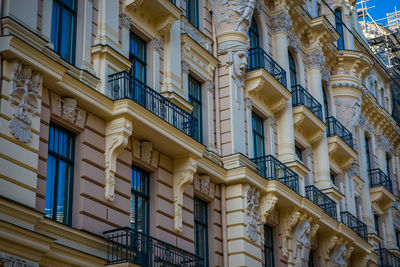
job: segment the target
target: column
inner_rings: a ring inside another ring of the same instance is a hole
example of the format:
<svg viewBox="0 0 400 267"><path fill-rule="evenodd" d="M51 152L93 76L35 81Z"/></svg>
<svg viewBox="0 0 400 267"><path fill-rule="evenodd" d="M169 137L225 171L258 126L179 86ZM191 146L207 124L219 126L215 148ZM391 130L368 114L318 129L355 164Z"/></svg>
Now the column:
<svg viewBox="0 0 400 267"><path fill-rule="evenodd" d="M152 82L151 84L153 89L157 91L158 92L160 92L160 63L161 47L161 43L160 39L155 38L152 42L153 49L152 56Z"/></svg>
<svg viewBox="0 0 400 267"><path fill-rule="evenodd" d="M374 232L375 230L374 220L369 191L369 179L368 175L367 162L365 146L365 137L363 129L359 129L358 134L359 132L360 155L359 153L360 161L360 167L361 177L364 181L365 185L362 194L362 198L364 210L364 223L366 223L368 227L369 231Z"/></svg>
<svg viewBox="0 0 400 267"><path fill-rule="evenodd" d="M397 248L395 236L395 232L393 224L393 215L392 208L388 208L387 212L384 214L386 229L386 245L388 249L393 249Z"/></svg>
<svg viewBox="0 0 400 267"><path fill-rule="evenodd" d="M203 135L205 138L204 143L206 144L209 151L216 152L214 128L214 95L215 89L214 82L212 81L208 81L205 83L206 91L205 89L206 94L202 97L206 99L205 100L206 105L203 109L206 118L208 118L207 121L204 126L203 133L206 133Z"/></svg>
<svg viewBox="0 0 400 267"><path fill-rule="evenodd" d="M356 211L354 195L354 190L351 190L352 187L353 189L352 177L352 173L350 177L349 171L348 173L347 171L344 176L345 184L345 196L347 207L347 211L354 215L356 215Z"/></svg>
<svg viewBox="0 0 400 267"><path fill-rule="evenodd" d="M322 135L320 140L313 144L313 149L315 164L315 183L318 188L323 189L331 187L330 171L329 158L329 153L327 139L327 135L325 131ZM308 82L311 93L318 101L319 103L323 103L323 99L322 76L322 68L325 62L325 58L322 52L318 47L307 54Z"/></svg>
<svg viewBox="0 0 400 267"><path fill-rule="evenodd" d="M288 38L288 32L292 25L289 15L284 10L279 13L272 16L272 25L274 33L273 35L274 51L274 57L277 62L286 71L287 85L290 91L290 84L291 84L289 72ZM286 105L277 115L278 134L279 154L279 159L284 162L290 162L295 160L294 128L293 121L292 103L290 99L286 104Z"/></svg>
<svg viewBox="0 0 400 267"><path fill-rule="evenodd" d="M253 148L254 144L253 143L252 124L252 101L250 98L246 98L245 101L246 116L247 126L247 143L248 145L247 154L249 158L254 158L254 154Z"/></svg>
<svg viewBox="0 0 400 267"><path fill-rule="evenodd" d="M91 49L92 27L92 21L93 5L92 1L78 1L78 10L77 23L78 27L77 31L76 52L76 58L77 64L80 68L89 72L90 73L94 74L94 72L91 61Z"/></svg>

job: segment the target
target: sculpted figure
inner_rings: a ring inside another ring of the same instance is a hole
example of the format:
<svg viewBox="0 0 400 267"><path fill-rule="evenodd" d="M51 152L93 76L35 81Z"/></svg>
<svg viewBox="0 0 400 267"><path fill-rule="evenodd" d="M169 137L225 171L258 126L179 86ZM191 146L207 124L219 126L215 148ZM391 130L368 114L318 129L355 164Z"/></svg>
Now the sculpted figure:
<svg viewBox="0 0 400 267"><path fill-rule="evenodd" d="M235 28L235 31L238 31L246 33L248 29L250 26L251 20L255 6L255 0L248 0L248 2L245 2L239 7L237 12L241 15ZM239 30L239 28L242 23L243 23L247 24L243 27L243 25Z"/></svg>
<svg viewBox="0 0 400 267"><path fill-rule="evenodd" d="M295 266L301 267L306 266L307 266L309 254L311 247L311 240L310 238L311 226L309 221L305 221L304 223L298 225L296 232L295 257Z"/></svg>
<svg viewBox="0 0 400 267"><path fill-rule="evenodd" d="M337 248L336 249L333 253L332 258L334 266L335 267L345 267L347 266L346 261L346 246L343 244Z"/></svg>

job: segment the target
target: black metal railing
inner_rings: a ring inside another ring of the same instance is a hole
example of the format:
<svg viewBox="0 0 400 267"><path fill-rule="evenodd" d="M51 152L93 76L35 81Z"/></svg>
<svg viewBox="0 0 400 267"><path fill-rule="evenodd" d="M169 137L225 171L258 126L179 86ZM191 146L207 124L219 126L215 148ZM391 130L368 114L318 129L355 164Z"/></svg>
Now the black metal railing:
<svg viewBox="0 0 400 267"><path fill-rule="evenodd" d="M328 137L331 136L338 136L353 149L353 138L352 133L348 130L334 117L327 117L326 119L326 123L328 127L327 129L327 133Z"/></svg>
<svg viewBox="0 0 400 267"><path fill-rule="evenodd" d="M392 189L392 183L390 178L382 171L378 168L374 169L372 169L368 171L368 174L370 183L370 187L380 186L384 186L386 188L391 192L393 192Z"/></svg>
<svg viewBox="0 0 400 267"><path fill-rule="evenodd" d="M306 198L308 199L318 206L327 214L334 219L337 220L337 215L336 202L329 197L328 196L313 185L311 185L305 187L306 191Z"/></svg>
<svg viewBox="0 0 400 267"><path fill-rule="evenodd" d="M377 255L378 253L378 266L383 267L400 267L400 258L393 253L387 249L383 248L382 248L374 250Z"/></svg>
<svg viewBox="0 0 400 267"><path fill-rule="evenodd" d="M366 241L368 241L367 226L360 220L349 212L345 211L346 212L341 212L341 220L343 224L344 224L352 230L359 236Z"/></svg>
<svg viewBox="0 0 400 267"><path fill-rule="evenodd" d="M175 5L176 5L176 0L168 0Z"/></svg>
<svg viewBox="0 0 400 267"><path fill-rule="evenodd" d="M253 162L257 164L257 170L260 175L268 180L277 180L284 184L292 190L299 194L299 181L298 174L289 168L283 163L271 155L260 157L252 159Z"/></svg>
<svg viewBox="0 0 400 267"><path fill-rule="evenodd" d="M302 105L306 107L315 115L322 121L323 120L322 111L322 106L305 88L300 85L294 85L296 86L292 86L292 106L298 106Z"/></svg>
<svg viewBox="0 0 400 267"><path fill-rule="evenodd" d="M108 244L107 265L124 263L128 262L144 266L158 266L156 267L169 266L196 267L203 267L204 265L202 259L193 254L157 239L127 227L104 232Z"/></svg>
<svg viewBox="0 0 400 267"><path fill-rule="evenodd" d="M132 75L126 71L122 71L108 76L108 80L109 86L106 95L113 100L130 99L134 101L143 107L162 119L196 140L199 141L199 135L197 132L198 125L197 124L197 119L187 112L154 90L137 79L132 77Z"/></svg>
<svg viewBox="0 0 400 267"><path fill-rule="evenodd" d="M282 85L286 88L287 86L286 75L286 71L276 62L264 51L259 47L255 47L257 48L251 48L248 53L249 57L249 63L248 61L247 71L250 71L260 69L264 69L270 74Z"/></svg>

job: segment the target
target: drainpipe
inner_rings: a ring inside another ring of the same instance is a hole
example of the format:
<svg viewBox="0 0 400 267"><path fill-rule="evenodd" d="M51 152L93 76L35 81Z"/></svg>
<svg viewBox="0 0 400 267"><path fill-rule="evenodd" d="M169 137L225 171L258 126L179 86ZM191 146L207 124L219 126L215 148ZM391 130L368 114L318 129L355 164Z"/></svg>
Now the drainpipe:
<svg viewBox="0 0 400 267"><path fill-rule="evenodd" d="M221 188L221 213L222 219L221 217L222 229L222 237L223 257L223 266L225 267L229 267L228 257L228 253L227 234L227 230L226 211L226 185L224 184L220 184Z"/></svg>
<svg viewBox="0 0 400 267"><path fill-rule="evenodd" d="M218 63L214 73L214 84L215 88L214 92L215 102L214 104L215 108L215 121L216 149L217 152L220 156L222 153L221 143L220 124L220 117L219 102L220 98L219 91L219 85L218 81L219 73L219 63ZM213 53L216 57L217 55L217 46L216 33L217 35L215 22L213 16L211 16L212 26L214 32L212 36L213 44Z"/></svg>

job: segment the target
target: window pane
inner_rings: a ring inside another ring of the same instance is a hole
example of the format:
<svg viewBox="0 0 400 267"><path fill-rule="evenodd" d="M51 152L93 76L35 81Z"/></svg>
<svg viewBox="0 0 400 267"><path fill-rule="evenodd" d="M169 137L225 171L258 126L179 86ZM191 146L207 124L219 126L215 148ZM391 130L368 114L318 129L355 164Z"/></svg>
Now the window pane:
<svg viewBox="0 0 400 267"><path fill-rule="evenodd" d="M192 114L197 121L198 128L197 126L197 128L196 139L202 142L202 102L201 87L201 83L198 81L193 77L189 75L188 79L189 85L188 84L189 90L189 101L193 106Z"/></svg>
<svg viewBox="0 0 400 267"><path fill-rule="evenodd" d="M64 9L62 12L62 19L61 26L62 24L61 33L61 41L60 46L61 44L60 50L59 52L62 58L70 62L72 62L72 48L73 42L72 38L73 34L73 17L71 13Z"/></svg>
<svg viewBox="0 0 400 267"><path fill-rule="evenodd" d="M146 65L147 67L146 60L146 42L142 39L133 33L131 33L130 38L130 44L129 42L130 48L130 59L132 63L132 74L133 74L135 78L144 83L146 83Z"/></svg>
<svg viewBox="0 0 400 267"><path fill-rule="evenodd" d="M195 234L195 252L197 256L201 257L204 261L205 266L208 266L208 226L207 207L207 203L197 198L194 198L194 212Z"/></svg>
<svg viewBox="0 0 400 267"><path fill-rule="evenodd" d="M136 230L144 233L148 233L148 228L149 206L149 174L141 169L134 166L132 166L131 194L131 215L130 217L131 227Z"/></svg>
<svg viewBox="0 0 400 267"><path fill-rule="evenodd" d="M265 263L265 267L274 267L274 258L273 239L273 228L267 225L264 225L264 251Z"/></svg>
<svg viewBox="0 0 400 267"><path fill-rule="evenodd" d="M58 172L57 194L57 200L56 205L57 209L56 214L56 220L60 222L64 222L64 210L66 193L66 186L67 178L69 173L68 166L65 162L61 161L59 161Z"/></svg>
<svg viewBox="0 0 400 267"><path fill-rule="evenodd" d="M47 167L46 189L45 204L45 213L46 217L51 218L53 217L54 201L54 183L55 177L56 163L56 159L52 156L50 155L48 156Z"/></svg>

